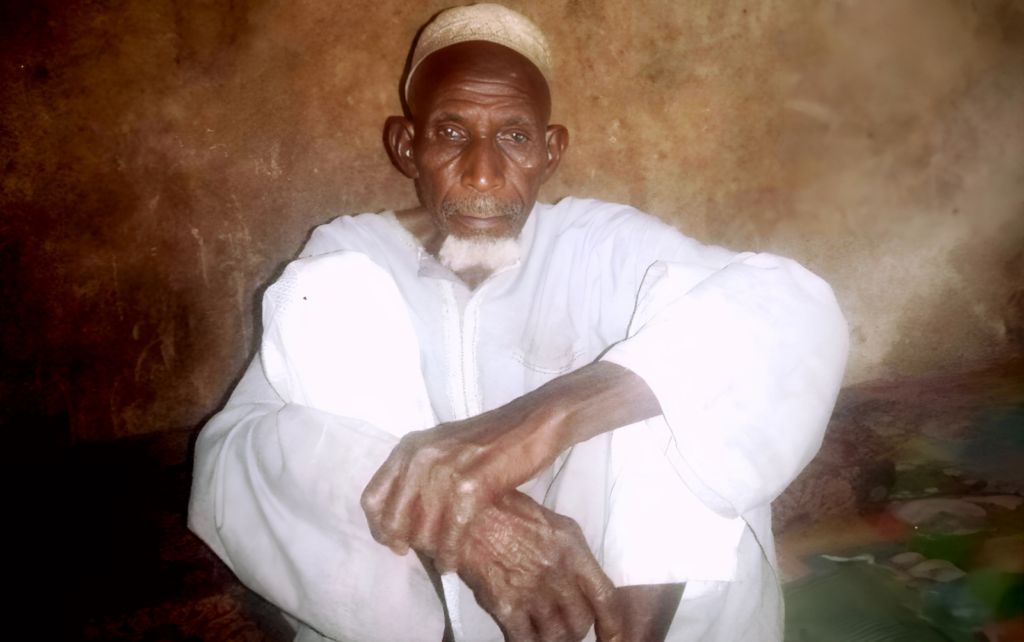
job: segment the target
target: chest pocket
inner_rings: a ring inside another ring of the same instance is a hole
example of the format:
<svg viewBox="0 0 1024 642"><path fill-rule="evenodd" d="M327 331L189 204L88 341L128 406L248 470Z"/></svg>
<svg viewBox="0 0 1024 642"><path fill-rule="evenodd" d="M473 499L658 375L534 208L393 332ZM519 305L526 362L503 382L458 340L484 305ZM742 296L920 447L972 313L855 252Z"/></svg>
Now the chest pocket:
<svg viewBox="0 0 1024 642"><path fill-rule="evenodd" d="M590 350L590 330L594 325L592 315L600 310L592 299L586 280L575 272L556 269L556 265L544 271L544 281L530 293L525 306L511 312L513 317L519 316L520 331L511 356L522 368L525 391L531 391L558 377L586 365L594 356Z"/></svg>
<svg viewBox="0 0 1024 642"><path fill-rule="evenodd" d="M587 363L587 350L578 337L566 324L562 327L545 332L541 329L521 346L513 351L513 357L523 368L525 390L533 390L553 379L573 371Z"/></svg>

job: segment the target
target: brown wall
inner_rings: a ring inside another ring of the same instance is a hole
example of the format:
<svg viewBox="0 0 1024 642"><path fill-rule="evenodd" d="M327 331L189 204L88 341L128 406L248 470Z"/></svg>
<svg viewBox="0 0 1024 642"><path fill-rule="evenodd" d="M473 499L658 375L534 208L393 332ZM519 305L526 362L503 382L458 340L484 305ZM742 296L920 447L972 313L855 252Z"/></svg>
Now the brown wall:
<svg viewBox="0 0 1024 642"><path fill-rule="evenodd" d="M390 168L379 139L383 116L400 111L397 84L412 35L444 2L279 0L49 0L5 2L0 9L0 232L0 350L0 421L9 435L32 433L39 442L100 439L192 426L215 409L253 348L256 292L298 249L311 228L338 215L406 206L415 200L410 185ZM509 2L541 24L552 42L556 62L555 117L572 131L571 151L543 197L590 196L633 204L671 222L701 241L788 254L830 280L851 322L853 348L847 382L969 369L1021 352L1024 329L1024 2L985 0L593 0L554 2Z"/></svg>

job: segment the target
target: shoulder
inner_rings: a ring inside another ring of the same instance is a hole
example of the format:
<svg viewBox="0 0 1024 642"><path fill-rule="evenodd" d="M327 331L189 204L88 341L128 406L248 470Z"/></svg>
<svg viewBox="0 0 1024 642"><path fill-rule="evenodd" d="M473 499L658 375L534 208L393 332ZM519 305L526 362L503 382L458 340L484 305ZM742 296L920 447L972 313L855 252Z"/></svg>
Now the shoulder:
<svg viewBox="0 0 1024 642"><path fill-rule="evenodd" d="M537 237L550 239L560 245L568 242L584 245L587 251L599 251L606 249L616 252L638 253L644 258L651 254L667 260L697 261L703 263L724 264L736 254L721 247L705 245L685 235L676 228L660 219L628 205L597 200L567 197L555 204L545 206L538 213Z"/></svg>
<svg viewBox="0 0 1024 642"><path fill-rule="evenodd" d="M340 216L325 224L316 227L298 257L303 258L340 250L348 250L357 251L372 255L382 252L399 252L407 245L415 249L414 244L400 234L400 228L392 213L386 212L378 214L370 213Z"/></svg>
<svg viewBox="0 0 1024 642"><path fill-rule="evenodd" d="M606 226L666 226L660 220L628 205L592 199L566 197L554 204L544 206L539 213L538 222L547 232L557 233L572 229L585 229L590 228L599 229Z"/></svg>

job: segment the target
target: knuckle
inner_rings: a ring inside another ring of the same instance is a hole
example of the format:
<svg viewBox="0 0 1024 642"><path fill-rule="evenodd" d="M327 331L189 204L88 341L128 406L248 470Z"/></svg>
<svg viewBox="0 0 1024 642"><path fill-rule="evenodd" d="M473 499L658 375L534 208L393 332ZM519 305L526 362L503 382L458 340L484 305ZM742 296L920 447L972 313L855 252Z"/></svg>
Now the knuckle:
<svg viewBox="0 0 1024 642"><path fill-rule="evenodd" d="M586 637L590 630L592 623L588 621L584 624L577 622L571 622L568 629L568 633L572 642L578 642Z"/></svg>
<svg viewBox="0 0 1024 642"><path fill-rule="evenodd" d="M380 512L382 501L372 490L368 489L360 496L360 504L364 512L371 513Z"/></svg>
<svg viewBox="0 0 1024 642"><path fill-rule="evenodd" d="M395 537L401 529L401 524L400 517L395 514L390 514L381 519L378 527L381 532L391 537Z"/></svg>
<svg viewBox="0 0 1024 642"><path fill-rule="evenodd" d="M563 608L567 627L574 639L579 640L586 636L595 621L594 616L590 608L585 604L580 604L567 608Z"/></svg>
<svg viewBox="0 0 1024 642"><path fill-rule="evenodd" d="M584 631L582 634L573 629L563 629L563 634L558 638L559 642L580 642L586 635L588 631Z"/></svg>
<svg viewBox="0 0 1024 642"><path fill-rule="evenodd" d="M535 558L535 562L544 570L549 570L558 566L558 560L552 555L542 552Z"/></svg>
<svg viewBox="0 0 1024 642"><path fill-rule="evenodd" d="M449 551L440 551L434 559L435 566L439 572L448 572L456 570L458 563L458 557Z"/></svg>
<svg viewBox="0 0 1024 642"><path fill-rule="evenodd" d="M557 514L553 515L553 523L558 531L559 531L565 535L573 537L582 535L582 529L576 521L569 517Z"/></svg>
<svg viewBox="0 0 1024 642"><path fill-rule="evenodd" d="M451 517L450 529L451 528L450 538L454 540L459 540L463 531L468 525L474 513L473 504L468 502L458 502Z"/></svg>
<svg viewBox="0 0 1024 642"><path fill-rule="evenodd" d="M499 600L494 606L494 616L503 621L508 621L517 611L515 605L508 601L504 600Z"/></svg>
<svg viewBox="0 0 1024 642"><path fill-rule="evenodd" d="M456 490L460 495L469 496L475 495L479 490L481 485L479 481L471 477L454 474L452 476L455 481L455 486Z"/></svg>
<svg viewBox="0 0 1024 642"><path fill-rule="evenodd" d="M550 633L549 638L557 642L580 642L586 635L589 629L579 632L567 622L560 618L556 618L556 623L550 627Z"/></svg>
<svg viewBox="0 0 1024 642"><path fill-rule="evenodd" d="M431 543L428 537L421 533L417 532L414 536L410 538L410 548L420 551L430 550L431 546Z"/></svg>
<svg viewBox="0 0 1024 642"><path fill-rule="evenodd" d="M399 446L407 448L417 445L423 438L425 431L421 430L414 430L407 433L400 438Z"/></svg>
<svg viewBox="0 0 1024 642"><path fill-rule="evenodd" d="M600 610L608 614L615 605L615 594L614 585L609 581L598 581L591 584L597 584L591 589L590 594L595 610ZM599 578L594 578L600 580L604 580L602 571Z"/></svg>

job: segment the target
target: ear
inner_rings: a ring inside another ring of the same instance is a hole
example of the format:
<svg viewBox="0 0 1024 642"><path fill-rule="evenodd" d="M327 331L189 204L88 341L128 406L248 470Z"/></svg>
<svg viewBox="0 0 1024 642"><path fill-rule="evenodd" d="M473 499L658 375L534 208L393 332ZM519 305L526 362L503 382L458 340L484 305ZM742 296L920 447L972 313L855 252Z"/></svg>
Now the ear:
<svg viewBox="0 0 1024 642"><path fill-rule="evenodd" d="M389 157L393 165L405 176L412 179L418 178L418 171L413 160L414 125L411 120L400 116L392 116L387 118L384 129L384 144Z"/></svg>
<svg viewBox="0 0 1024 642"><path fill-rule="evenodd" d="M567 148L569 143L569 133L566 127L559 125L550 125L547 130L546 135L547 152L548 158L542 181L545 182L554 174L560 162L562 155Z"/></svg>

